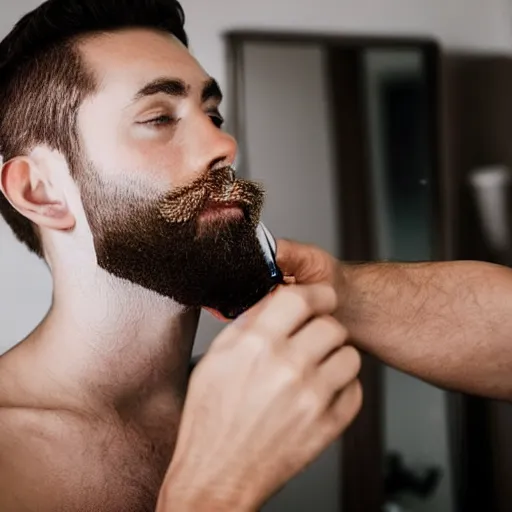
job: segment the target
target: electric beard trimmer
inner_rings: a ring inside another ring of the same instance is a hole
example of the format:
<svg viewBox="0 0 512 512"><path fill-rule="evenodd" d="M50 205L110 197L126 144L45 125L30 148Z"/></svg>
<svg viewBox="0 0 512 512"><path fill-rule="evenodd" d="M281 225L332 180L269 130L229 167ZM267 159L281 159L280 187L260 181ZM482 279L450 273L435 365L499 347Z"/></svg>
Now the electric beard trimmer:
<svg viewBox="0 0 512 512"><path fill-rule="evenodd" d="M235 307L228 310L218 311L223 318L227 320L233 320L235 319L274 290L277 285L285 283L284 282L282 273L278 267L276 261L276 241L264 224L261 222L257 225L256 234L262 253L268 276L268 286L264 289L259 290L252 302Z"/></svg>

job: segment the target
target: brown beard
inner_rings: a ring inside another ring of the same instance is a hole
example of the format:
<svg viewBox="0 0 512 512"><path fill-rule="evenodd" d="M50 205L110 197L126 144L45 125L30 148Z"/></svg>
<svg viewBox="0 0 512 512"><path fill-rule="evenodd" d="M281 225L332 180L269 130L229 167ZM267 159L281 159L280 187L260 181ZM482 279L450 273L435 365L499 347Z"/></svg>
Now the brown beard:
<svg viewBox="0 0 512 512"><path fill-rule="evenodd" d="M164 195L142 190L140 184L106 182L90 164L88 169L78 174L83 203L93 236L99 266L116 276L157 292L187 306L212 308L232 318L264 297L274 284L269 272L256 236L256 230L263 203L263 190L253 182L234 178L230 168L209 171L191 184ZM206 221L198 219L207 205L223 203L236 204L244 214L236 217L221 217Z"/></svg>

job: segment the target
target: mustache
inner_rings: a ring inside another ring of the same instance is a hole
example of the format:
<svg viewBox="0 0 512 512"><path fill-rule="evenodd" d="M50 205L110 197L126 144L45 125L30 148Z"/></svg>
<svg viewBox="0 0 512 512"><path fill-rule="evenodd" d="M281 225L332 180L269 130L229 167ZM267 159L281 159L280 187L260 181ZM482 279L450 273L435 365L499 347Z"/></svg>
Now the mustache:
<svg viewBox="0 0 512 512"><path fill-rule="evenodd" d="M159 202L159 212L169 223L180 224L194 220L204 209L208 203L228 203L238 205L244 209L253 223L257 224L259 220L264 201L265 193L261 185L252 181L235 177L234 168L226 166L215 170L211 170L202 175L190 184L178 188L166 194Z"/></svg>

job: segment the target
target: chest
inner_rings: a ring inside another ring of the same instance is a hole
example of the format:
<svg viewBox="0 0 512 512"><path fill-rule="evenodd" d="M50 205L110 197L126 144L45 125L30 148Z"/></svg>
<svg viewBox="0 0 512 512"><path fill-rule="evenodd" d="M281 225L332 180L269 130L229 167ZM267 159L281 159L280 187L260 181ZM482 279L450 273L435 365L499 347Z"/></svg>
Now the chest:
<svg viewBox="0 0 512 512"><path fill-rule="evenodd" d="M91 436L88 441L84 439L82 446L87 449L87 453L84 457L84 467L95 468L96 477L92 479L92 490L103 488L110 494L118 497L118 502L123 504L123 510L138 512L155 511L156 503L163 480L172 458L177 432L177 428L168 421L164 424L153 424L149 427L135 423L113 427L107 427L97 432L96 441Z"/></svg>
<svg viewBox="0 0 512 512"><path fill-rule="evenodd" d="M146 424L138 422L118 422L101 420L97 422L69 420L59 424L58 429L53 421L48 422L42 417L37 427L22 427L11 444L13 450L7 473L12 481L9 487L25 500L33 501L38 511L56 512L74 510L82 512L154 512L161 485L172 457L177 431L176 419L168 418ZM32 510L31 503L27 503L26 510Z"/></svg>

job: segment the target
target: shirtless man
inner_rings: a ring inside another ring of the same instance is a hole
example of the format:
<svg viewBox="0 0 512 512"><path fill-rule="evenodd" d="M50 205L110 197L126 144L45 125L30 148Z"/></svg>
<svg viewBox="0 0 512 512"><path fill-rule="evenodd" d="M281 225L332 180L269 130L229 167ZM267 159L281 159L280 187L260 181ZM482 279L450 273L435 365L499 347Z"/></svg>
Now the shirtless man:
<svg viewBox="0 0 512 512"><path fill-rule="evenodd" d="M55 285L51 310L36 330L0 359L0 511L5 512L38 512L253 511L337 438L356 415L362 401L357 377L361 360L356 350L345 345L347 332L333 317L338 302L332 283L284 286L226 328L216 340L188 384L188 365L201 305L217 311L239 304L266 285L254 234L262 203L260 187L234 178L230 167L236 155L236 142L221 130L220 89L188 52L181 8L174 0L51 0L26 16L0 45L0 153L3 158L0 177L0 211L20 240L48 263Z"/></svg>
<svg viewBox="0 0 512 512"><path fill-rule="evenodd" d="M46 320L24 341L0 359L0 510L152 511L159 495L159 510L254 510L343 430L359 409L362 394L355 378L360 364L356 353L344 344L346 333L328 314L348 325L354 343L394 366L442 386L504 399L512 399L510 324L512 271L495 265L473 262L345 266L317 248L279 241L279 265L299 283L265 300L223 332L192 377L176 441L187 377L187 365L197 322L197 308L185 308L167 295L191 291L179 286L183 270L162 264L176 256L156 243L148 255L144 250L156 221L150 200L213 174L222 176L235 157L235 142L219 130L218 92L209 79L186 50L180 11L172 1L131 3L121 14L109 1L79 3L55 0L22 23L0 47L0 151L5 158L0 183L5 196L0 209L20 239L46 258L55 280L54 304ZM225 210L221 217L211 211L200 221L214 233L240 213ZM34 57L52 37L80 34L89 36ZM212 291L210 274L185 274L202 280L196 291ZM186 215L182 203L166 202L165 212ZM171 232L166 232L167 248L177 248ZM175 81L153 82L164 77L180 78L185 88ZM173 282L173 290L158 289ZM168 465L176 443L175 458Z"/></svg>

